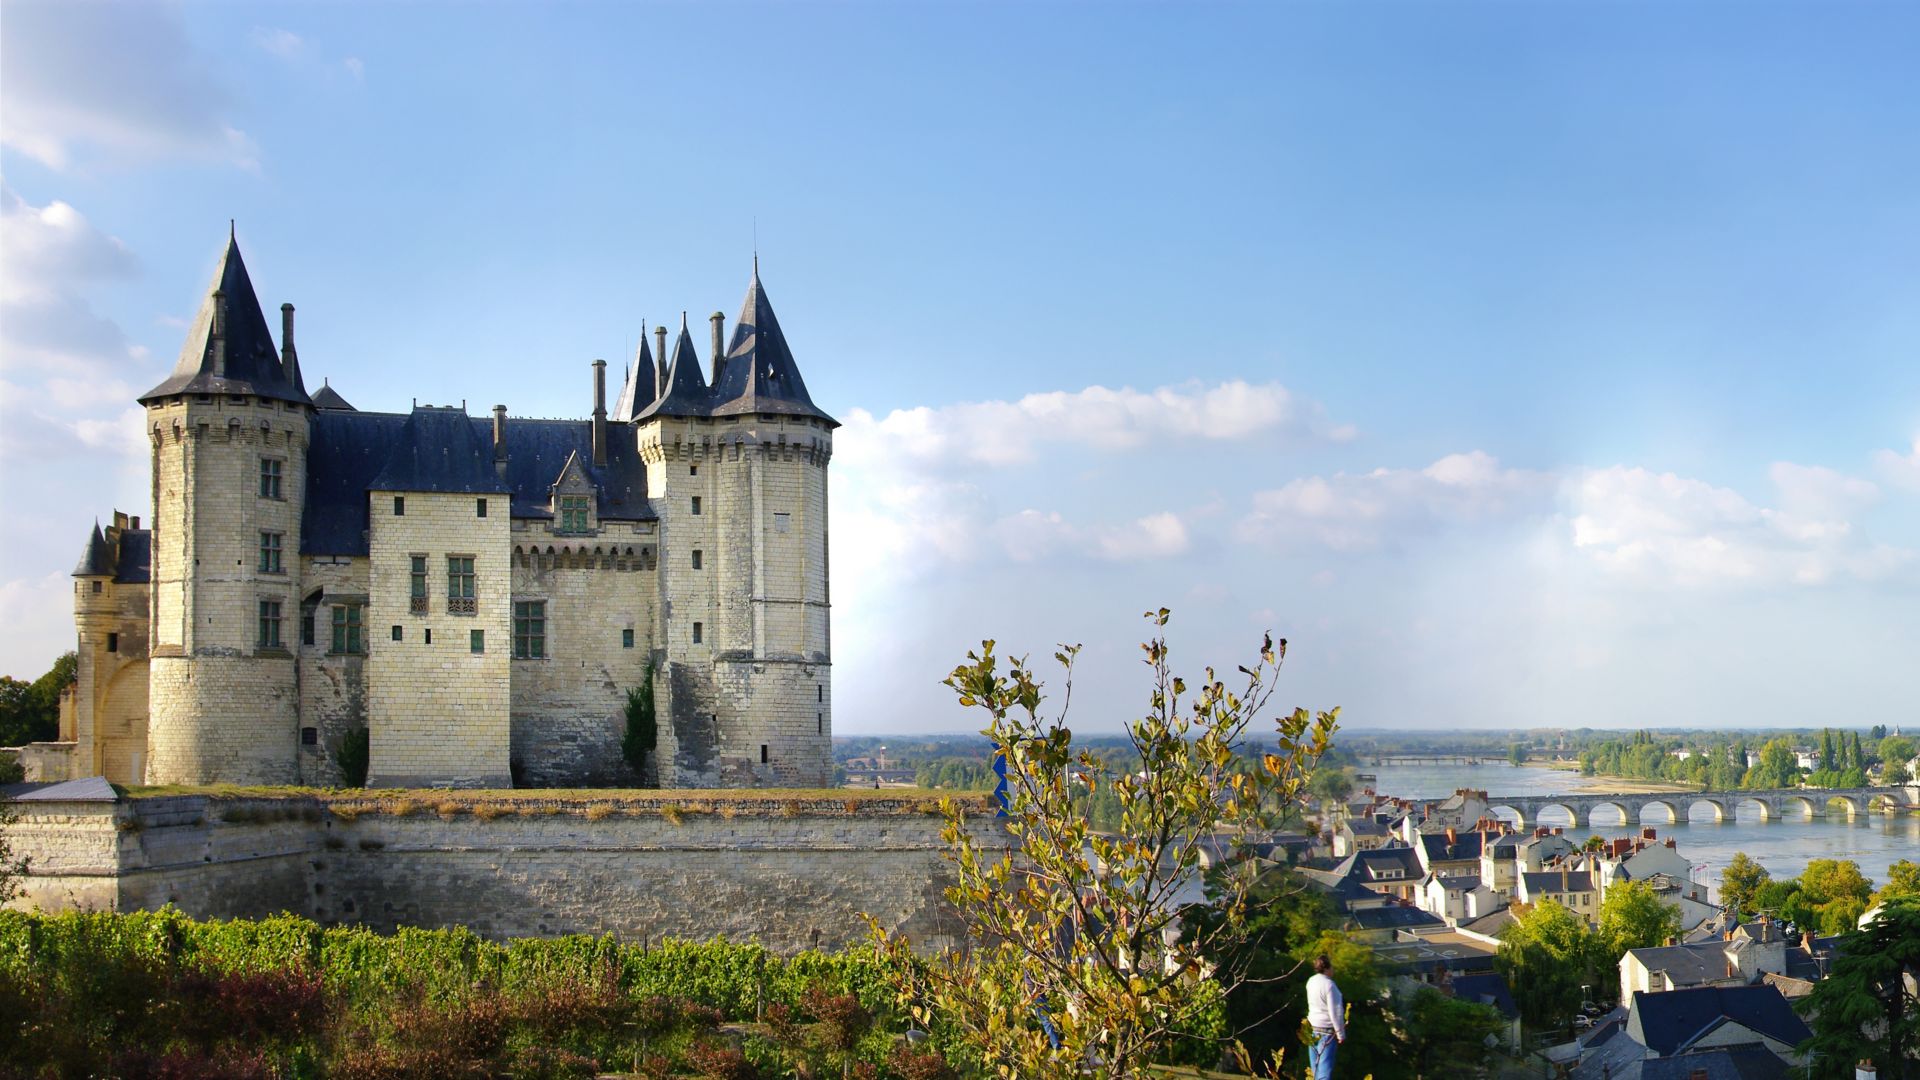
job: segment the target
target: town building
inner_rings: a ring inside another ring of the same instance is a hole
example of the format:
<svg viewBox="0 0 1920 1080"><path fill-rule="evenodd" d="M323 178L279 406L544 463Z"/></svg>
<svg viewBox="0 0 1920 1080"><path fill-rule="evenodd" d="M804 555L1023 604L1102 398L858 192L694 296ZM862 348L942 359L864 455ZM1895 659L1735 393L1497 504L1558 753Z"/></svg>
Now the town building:
<svg viewBox="0 0 1920 1080"><path fill-rule="evenodd" d="M99 775L120 783L340 785L361 745L370 786L823 786L832 777L827 478L835 420L812 402L756 267L730 338L715 312L706 371L684 317L670 351L664 326L646 341L609 407L604 361L593 361L591 415L563 420L469 414L463 404L362 412L328 384L309 394L286 303L277 346L232 236L171 376L139 397L151 446L153 515L147 526L121 513L89 536L74 578L79 671L57 742L23 754L40 780ZM629 709L652 688L654 744L639 772L622 751Z"/></svg>

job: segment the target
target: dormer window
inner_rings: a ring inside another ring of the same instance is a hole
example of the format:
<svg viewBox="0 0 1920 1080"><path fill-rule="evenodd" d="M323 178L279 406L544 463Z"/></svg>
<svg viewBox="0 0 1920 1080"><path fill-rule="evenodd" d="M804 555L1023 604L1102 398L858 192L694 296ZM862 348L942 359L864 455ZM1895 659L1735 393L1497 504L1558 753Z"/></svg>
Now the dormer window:
<svg viewBox="0 0 1920 1080"><path fill-rule="evenodd" d="M583 533L589 530L590 503L588 497L576 496L566 496L559 499L557 532L566 533Z"/></svg>

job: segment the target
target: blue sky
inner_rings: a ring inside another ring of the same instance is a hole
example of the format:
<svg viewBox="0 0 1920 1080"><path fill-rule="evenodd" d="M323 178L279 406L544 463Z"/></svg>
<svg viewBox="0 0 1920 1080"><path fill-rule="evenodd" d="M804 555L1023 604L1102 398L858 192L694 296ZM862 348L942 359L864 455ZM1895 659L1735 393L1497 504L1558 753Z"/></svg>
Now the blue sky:
<svg viewBox="0 0 1920 1080"><path fill-rule="evenodd" d="M624 364L646 323L738 309L753 252L816 400L842 420L833 467L836 725L842 733L970 728L937 681L981 637L1046 656L1056 640L1087 643L1074 701L1078 727L1109 729L1143 704L1139 612L1172 606L1175 659L1232 669L1270 627L1294 643L1281 697L1369 726L1920 723L1920 183L1920 13L1896 4L943 5L130 5L7 3L0 113L0 605L0 671L34 676L72 639L67 577L94 516L151 510L134 398L168 371L232 218L264 305L297 304L302 368L364 408L504 401L517 415L585 415L591 358Z"/></svg>

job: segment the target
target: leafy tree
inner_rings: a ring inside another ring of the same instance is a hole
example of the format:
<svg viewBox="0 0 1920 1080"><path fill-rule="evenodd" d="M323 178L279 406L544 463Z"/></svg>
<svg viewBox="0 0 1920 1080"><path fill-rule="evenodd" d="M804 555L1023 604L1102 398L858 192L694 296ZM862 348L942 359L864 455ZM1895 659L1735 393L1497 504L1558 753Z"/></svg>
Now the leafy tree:
<svg viewBox="0 0 1920 1080"><path fill-rule="evenodd" d="M1871 897L1871 904L1878 905L1900 897L1920 898L1920 863L1904 859L1889 866L1889 881Z"/></svg>
<svg viewBox="0 0 1920 1080"><path fill-rule="evenodd" d="M1598 938L1613 966L1628 950L1658 946L1681 933L1681 920L1678 908L1663 901L1649 881L1625 881L1610 886L1601 907Z"/></svg>
<svg viewBox="0 0 1920 1080"><path fill-rule="evenodd" d="M1497 1039L1505 1027L1505 1021L1495 1008L1476 1002L1461 1001L1426 985L1396 999L1393 1006L1405 1033L1405 1051L1395 1072L1402 1075L1409 1066L1414 1077L1452 1077L1478 1074L1491 1057L1490 1037Z"/></svg>
<svg viewBox="0 0 1920 1080"><path fill-rule="evenodd" d="M1771 876L1765 867L1742 852L1737 852L1722 873L1720 897L1723 906L1743 920L1756 913L1755 895L1760 888L1771 881Z"/></svg>
<svg viewBox="0 0 1920 1080"><path fill-rule="evenodd" d="M1134 1077L1200 1022L1222 989L1229 996L1246 980L1245 968L1209 967L1207 957L1241 959L1250 929L1247 897L1255 882L1242 840L1303 799L1310 776L1337 726L1337 710L1314 715L1301 708L1276 720L1277 748L1246 770L1236 760L1252 722L1270 700L1286 646L1267 639L1231 690L1210 668L1197 688L1173 673L1163 632L1170 614L1148 613L1156 634L1143 648L1152 683L1149 710L1124 728L1137 768L1116 771L1091 751L1074 749L1066 722L1076 645L1054 654L1067 673L1060 712L1044 717L1042 687L1023 657L1003 669L989 640L944 680L965 707L983 708L990 719L982 734L1006 753L1009 788L1006 828L1018 851L987 844L956 801L944 802L946 842L959 883L947 892L970 939L970 948L945 952L918 965L907 963L908 942L869 922L878 942L901 958L899 991L914 1018L925 1026L936 1016L980 1056L979 1066L1001 1077L1069 1075L1090 1067L1105 1076ZM1209 876L1211 920L1176 935L1182 916L1175 899L1198 877L1203 850L1218 844L1227 856ZM1113 789L1121 808L1113 836L1094 833L1082 808L1081 786Z"/></svg>
<svg viewBox="0 0 1920 1080"><path fill-rule="evenodd" d="M77 670L77 655L69 651L57 659L49 670L31 683L0 675L0 745L11 746L54 739L58 734L58 711L61 692L75 681Z"/></svg>
<svg viewBox="0 0 1920 1080"><path fill-rule="evenodd" d="M1314 796L1322 800L1343 801L1352 793L1356 786L1355 774L1351 770L1344 768L1328 768L1322 767L1314 772L1308 786L1308 791Z"/></svg>
<svg viewBox="0 0 1920 1080"><path fill-rule="evenodd" d="M1850 747L1850 767L1863 770L1867 767L1867 761L1863 753L1861 737L1859 731L1851 732Z"/></svg>
<svg viewBox="0 0 1920 1080"><path fill-rule="evenodd" d="M1906 765L1919 753L1914 740L1905 736L1888 736L1878 741L1876 751L1885 771L1884 781L1889 784L1905 783L1909 775ZM1897 765L1900 779L1894 779Z"/></svg>
<svg viewBox="0 0 1920 1080"><path fill-rule="evenodd" d="M1823 729L1822 738L1818 760L1818 768L1823 771L1834 771L1836 766L1834 741L1830 729Z"/></svg>
<svg viewBox="0 0 1920 1080"><path fill-rule="evenodd" d="M1911 986L1920 981L1920 900L1900 898L1890 903L1867 928L1846 934L1839 943L1828 978L1818 982L1798 1007L1807 1015L1814 1035L1798 1049L1835 1070L1850 1068L1854 1062L1869 1058L1878 1065L1882 1080L1913 1080L1920 1077L1920 1003Z"/></svg>
<svg viewBox="0 0 1920 1080"><path fill-rule="evenodd" d="M1742 785L1748 789L1765 789L1795 787L1799 773L1796 759L1789 740L1782 738L1769 741L1763 746L1757 762L1748 770Z"/></svg>
<svg viewBox="0 0 1920 1080"><path fill-rule="evenodd" d="M1582 985L1605 985L1596 938L1584 919L1558 903L1550 900L1534 905L1518 915L1517 921L1506 933L1496 955L1496 967L1507 980L1527 1025L1536 1028L1560 1027L1568 1023L1582 1001Z"/></svg>
<svg viewBox="0 0 1920 1080"><path fill-rule="evenodd" d="M342 771L344 786L351 788L365 787L370 766L370 732L368 728L362 727L348 731L341 739L337 749L337 761Z"/></svg>
<svg viewBox="0 0 1920 1080"><path fill-rule="evenodd" d="M1524 744L1516 742L1510 745L1508 756L1510 763L1517 766L1525 764L1528 759L1528 749Z"/></svg>

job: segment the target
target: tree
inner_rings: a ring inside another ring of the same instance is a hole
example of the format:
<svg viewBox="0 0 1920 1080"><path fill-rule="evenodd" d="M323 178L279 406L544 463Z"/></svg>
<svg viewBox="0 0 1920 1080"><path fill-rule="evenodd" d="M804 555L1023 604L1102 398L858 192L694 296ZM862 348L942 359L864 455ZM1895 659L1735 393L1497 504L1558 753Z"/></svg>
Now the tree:
<svg viewBox="0 0 1920 1080"><path fill-rule="evenodd" d="M1408 1066L1414 1077L1452 1077L1477 1074L1491 1056L1491 1042L1499 1036L1506 1024L1496 1008L1475 1002L1461 1001L1428 986L1418 986L1409 995L1397 996L1393 1006L1405 1035L1405 1052L1400 1060L1402 1068L1393 1071L1403 1075Z"/></svg>
<svg viewBox="0 0 1920 1080"><path fill-rule="evenodd" d="M650 662L640 685L629 690L624 708L625 728L622 741L623 758L636 776L644 778L649 757L654 753L657 743L657 722L655 712L654 667Z"/></svg>
<svg viewBox="0 0 1920 1080"><path fill-rule="evenodd" d="M1770 789L1796 786L1798 775L1797 762L1790 743L1783 738L1770 741L1763 746L1758 760L1747 772L1743 784L1747 789Z"/></svg>
<svg viewBox="0 0 1920 1080"><path fill-rule="evenodd" d="M1309 793L1320 799L1330 801L1343 801L1354 791L1356 784L1355 774L1350 770L1343 768L1330 768L1322 767L1314 772L1308 786Z"/></svg>
<svg viewBox="0 0 1920 1080"><path fill-rule="evenodd" d="M58 734L59 699L63 690L76 680L77 654L69 652L57 658L48 671L30 683L0 675L0 746L13 746L54 739Z"/></svg>
<svg viewBox="0 0 1920 1080"><path fill-rule="evenodd" d="M1599 940L1611 964L1615 966L1628 950L1658 946L1680 935L1681 921L1679 909L1663 901L1648 881L1626 881L1613 884L1607 889L1600 913Z"/></svg>
<svg viewBox="0 0 1920 1080"><path fill-rule="evenodd" d="M1516 766L1524 765L1528 759L1528 749L1524 744L1516 742L1510 745L1508 756L1510 763Z"/></svg>
<svg viewBox="0 0 1920 1080"><path fill-rule="evenodd" d="M1814 1035L1798 1049L1834 1069L1849 1067L1855 1062L1869 1058L1878 1065L1881 1080L1913 1080L1920 1077L1920 1003L1911 986L1920 981L1920 900L1901 898L1890 903L1866 928L1846 934L1838 944L1828 978L1815 983L1813 990L1798 1007L1807 1015Z"/></svg>
<svg viewBox="0 0 1920 1080"><path fill-rule="evenodd" d="M1888 882L1871 897L1871 904L1878 905L1900 897L1920 898L1920 864L1912 860L1903 859L1890 865Z"/></svg>
<svg viewBox="0 0 1920 1080"><path fill-rule="evenodd" d="M1886 736L1877 742L1876 751L1883 766L1883 782L1889 785L1905 784L1912 776L1907 767L1917 753L1915 741L1905 736Z"/></svg>
<svg viewBox="0 0 1920 1080"><path fill-rule="evenodd" d="M1838 934L1853 929L1860 915L1866 910L1868 899L1872 891L1872 882L1863 876L1857 863L1850 860L1815 859L1811 862L1798 880L1799 888L1812 913L1812 923L1798 921L1800 926L1817 928L1821 934Z"/></svg>
<svg viewBox="0 0 1920 1080"><path fill-rule="evenodd" d="M1496 954L1496 967L1507 980L1526 1024L1535 1028L1559 1027L1568 1023L1582 1001L1582 987L1605 985L1606 981L1599 970L1595 937L1583 918L1558 903L1550 900L1529 907L1507 931Z"/></svg>
<svg viewBox="0 0 1920 1080"><path fill-rule="evenodd" d="M1861 737L1858 731L1851 733L1850 748L1850 767L1864 771L1868 763L1863 753Z"/></svg>
<svg viewBox="0 0 1920 1080"><path fill-rule="evenodd" d="M1836 768L1834 743L1831 730L1823 729L1822 738L1818 760L1818 768L1822 771L1832 771Z"/></svg>
<svg viewBox="0 0 1920 1080"><path fill-rule="evenodd" d="M957 801L944 801L946 853L959 883L947 891L971 945L911 964L909 943L869 920L876 941L900 959L898 989L911 1015L924 1026L937 1017L979 1056L978 1067L997 1076L1063 1077L1091 1067L1104 1076L1135 1077L1245 981L1245 969L1209 965L1208 957L1239 962L1250 929L1248 897L1256 879L1245 842L1302 801L1311 775L1337 726L1337 710L1312 715L1302 708L1276 719L1277 748L1246 769L1238 759L1251 723L1268 705L1286 648L1267 639L1231 689L1210 669L1196 688L1172 672L1164 633L1170 614L1148 612L1156 634L1143 648L1152 683L1148 710L1125 726L1131 757L1120 769L1087 750L1075 750L1067 723L1076 645L1054 654L1066 673L1059 713L1044 716L1042 686L1023 657L1002 667L989 640L944 680L964 707L981 708L990 720L982 733L1005 753L1009 785L1004 832L1016 847L1011 852L986 839ZM1224 855L1207 877L1210 919L1183 922L1178 900L1199 876L1202 853ZM1084 811L1086 792L1106 788L1116 794L1121 814L1112 835L1094 833Z"/></svg>
<svg viewBox="0 0 1920 1080"><path fill-rule="evenodd" d="M1721 904L1738 918L1743 920L1756 913L1755 894L1763 886L1771 881L1771 876L1765 867L1742 852L1737 852L1722 873L1720 896Z"/></svg>

